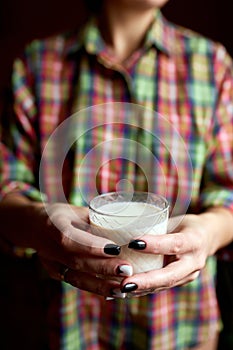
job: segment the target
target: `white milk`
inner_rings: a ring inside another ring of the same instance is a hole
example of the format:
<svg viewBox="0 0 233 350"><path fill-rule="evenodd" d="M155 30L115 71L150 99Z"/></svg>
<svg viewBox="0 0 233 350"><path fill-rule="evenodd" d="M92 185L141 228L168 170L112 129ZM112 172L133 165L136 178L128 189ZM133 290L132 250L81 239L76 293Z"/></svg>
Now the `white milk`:
<svg viewBox="0 0 233 350"><path fill-rule="evenodd" d="M97 235L110 239L121 246L121 253L119 257L128 261L132 264L134 273L138 273L160 268L163 266L163 256L154 254L147 254L128 248L128 243L132 240L140 238L143 239L143 234L158 235L167 233L168 210L162 210L151 204L140 202L112 202L104 205L98 208L98 212L90 210L90 219L92 227L92 232Z"/></svg>

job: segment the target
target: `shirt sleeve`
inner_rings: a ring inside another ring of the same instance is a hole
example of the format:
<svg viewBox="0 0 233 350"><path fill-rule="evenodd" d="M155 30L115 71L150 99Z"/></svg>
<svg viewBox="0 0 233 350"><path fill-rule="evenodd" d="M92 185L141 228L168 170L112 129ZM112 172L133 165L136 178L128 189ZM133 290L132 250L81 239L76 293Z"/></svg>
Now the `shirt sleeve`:
<svg viewBox="0 0 233 350"><path fill-rule="evenodd" d="M213 121L211 127L212 141L207 145L208 151L208 155L205 168L200 199L202 208L206 208L212 206L221 206L228 207L233 213L233 70L232 61L223 48L220 48L216 55L216 61L213 68L218 92L216 102Z"/></svg>
<svg viewBox="0 0 233 350"><path fill-rule="evenodd" d="M7 113L4 113L0 128L0 199L13 190L17 190L33 200L40 201L44 198L39 191L38 178L38 172L40 153L37 111L34 93L33 76L27 63L26 55L14 61L12 77L12 89L9 95L9 101L7 101Z"/></svg>

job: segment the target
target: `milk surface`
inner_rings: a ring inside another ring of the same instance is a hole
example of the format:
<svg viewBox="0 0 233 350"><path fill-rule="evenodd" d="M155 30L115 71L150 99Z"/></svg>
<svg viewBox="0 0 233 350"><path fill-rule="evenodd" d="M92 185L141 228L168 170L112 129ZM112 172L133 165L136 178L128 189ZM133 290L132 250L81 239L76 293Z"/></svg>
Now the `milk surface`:
<svg viewBox="0 0 233 350"><path fill-rule="evenodd" d="M107 238L113 241L117 244L121 246L121 253L119 257L126 260L132 264L134 273L138 273L162 267L163 263L163 256L154 254L148 254L133 250L128 248L128 244L131 240L138 239L143 239L144 234L157 235L167 233L168 210L162 211L157 207L151 204L140 202L112 202L104 205L98 208L98 212L94 212L90 211L90 219L92 226L92 232L97 235Z"/></svg>
<svg viewBox="0 0 233 350"><path fill-rule="evenodd" d="M104 214L111 214L117 216L127 217L132 216L137 216L143 214L148 215L152 215L159 212L159 208L158 208L151 204L140 202L113 202L111 203L105 204L98 208L98 212L100 212Z"/></svg>

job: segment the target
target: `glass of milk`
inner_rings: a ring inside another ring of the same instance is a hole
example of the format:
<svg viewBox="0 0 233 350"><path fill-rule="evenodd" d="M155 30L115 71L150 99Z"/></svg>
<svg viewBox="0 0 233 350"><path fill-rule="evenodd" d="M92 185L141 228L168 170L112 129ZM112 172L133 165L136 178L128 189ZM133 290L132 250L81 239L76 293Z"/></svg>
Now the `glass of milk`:
<svg viewBox="0 0 233 350"><path fill-rule="evenodd" d="M160 268L163 266L163 256L155 254L147 254L128 248L129 242L136 239L143 239L144 234L157 235L166 234L167 230L169 210L169 204L165 198L156 194L145 192L129 192L122 191L118 192L113 192L100 195L91 200L89 207L89 214L92 233L109 239L121 246L121 252L118 257L126 260L132 265L134 274Z"/></svg>

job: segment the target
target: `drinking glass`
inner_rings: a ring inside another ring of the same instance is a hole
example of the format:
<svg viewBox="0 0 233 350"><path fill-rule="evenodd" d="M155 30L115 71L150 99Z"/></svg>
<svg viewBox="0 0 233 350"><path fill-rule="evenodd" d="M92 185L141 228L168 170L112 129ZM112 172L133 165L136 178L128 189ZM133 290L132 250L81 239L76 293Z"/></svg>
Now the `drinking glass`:
<svg viewBox="0 0 233 350"><path fill-rule="evenodd" d="M126 260L132 265L134 273L139 273L163 267L163 256L155 254L147 254L128 248L129 242L136 239L143 239L144 234L157 235L167 234L167 230L169 211L169 205L167 200L162 196L157 194L146 192L130 192L123 191L119 192L113 192L99 195L92 199L89 205L89 215L92 233L109 239L121 246L121 252L118 257Z"/></svg>

